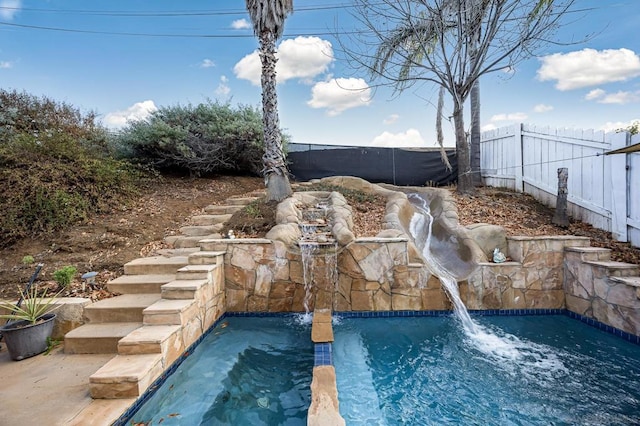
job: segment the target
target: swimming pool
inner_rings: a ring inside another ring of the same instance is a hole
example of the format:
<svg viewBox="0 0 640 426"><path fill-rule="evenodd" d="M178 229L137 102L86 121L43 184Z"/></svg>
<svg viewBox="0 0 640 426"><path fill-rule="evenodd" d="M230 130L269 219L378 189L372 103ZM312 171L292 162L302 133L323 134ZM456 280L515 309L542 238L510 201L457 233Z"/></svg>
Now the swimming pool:
<svg viewBox="0 0 640 426"><path fill-rule="evenodd" d="M310 386L314 359L313 346L310 340L310 325L301 324L294 316L272 317L227 317L217 325L127 422L168 425L306 425L307 412L310 404Z"/></svg>
<svg viewBox="0 0 640 426"><path fill-rule="evenodd" d="M334 325L333 359L336 371L340 410L348 425L440 425L444 424L485 425L621 425L640 424L640 347L563 315L546 316L511 316L475 317L478 324L494 337L472 341L454 317L372 318L344 318Z"/></svg>

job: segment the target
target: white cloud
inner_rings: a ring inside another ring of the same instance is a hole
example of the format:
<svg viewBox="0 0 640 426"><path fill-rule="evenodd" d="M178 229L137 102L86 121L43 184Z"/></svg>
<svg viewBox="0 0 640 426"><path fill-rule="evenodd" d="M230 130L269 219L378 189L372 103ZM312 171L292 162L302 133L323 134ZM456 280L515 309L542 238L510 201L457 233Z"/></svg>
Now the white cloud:
<svg viewBox="0 0 640 426"><path fill-rule="evenodd" d="M640 101L640 91L633 92L619 91L618 92L605 95L596 102L606 104L625 104L632 103Z"/></svg>
<svg viewBox="0 0 640 426"><path fill-rule="evenodd" d="M491 123L483 126L481 126L481 131L483 132L497 129L497 127L495 124Z"/></svg>
<svg viewBox="0 0 640 426"><path fill-rule="evenodd" d="M600 51L593 49L585 48L585 49L564 54L554 54L540 58L542 64L537 73L537 78L541 81L555 80L557 89L562 91L597 85L606 83L624 81L640 75L640 56L628 49L609 49Z"/></svg>
<svg viewBox="0 0 640 426"><path fill-rule="evenodd" d="M368 105L371 101L371 90L367 83L362 79L358 78L334 78L324 82L319 82L314 85L312 89L312 98L306 103L313 108L327 108L329 116L336 116L348 109Z"/></svg>
<svg viewBox="0 0 640 426"><path fill-rule="evenodd" d="M607 93L603 90L598 88L599 89L594 89L585 95L585 100L594 100L602 97Z"/></svg>
<svg viewBox="0 0 640 426"><path fill-rule="evenodd" d="M218 86L215 91L215 94L221 97L227 97L231 91L231 90L227 83L228 83L228 79L227 77L223 75L220 79L220 84L219 82Z"/></svg>
<svg viewBox="0 0 640 426"><path fill-rule="evenodd" d="M13 67L13 63L12 62L4 61L0 61L0 69L8 69Z"/></svg>
<svg viewBox="0 0 640 426"><path fill-rule="evenodd" d="M207 68L216 67L215 62L209 59L205 59L201 62L200 67L201 68Z"/></svg>
<svg viewBox="0 0 640 426"><path fill-rule="evenodd" d="M503 114L499 114L492 116L490 120L491 122L508 121L522 121L527 119L528 115L524 113L520 112L516 112L516 113Z"/></svg>
<svg viewBox="0 0 640 426"><path fill-rule="evenodd" d="M406 132L393 134L386 131L374 138L371 143L371 146L382 147L425 147L426 144L419 131L410 127Z"/></svg>
<svg viewBox="0 0 640 426"><path fill-rule="evenodd" d="M104 121L107 126L116 128L125 126L128 121L132 121L143 120L150 116L150 114L158 109L152 100L148 100L136 103L125 110L117 111L106 114Z"/></svg>
<svg viewBox="0 0 640 426"><path fill-rule="evenodd" d="M243 19L234 20L231 24L231 28L236 29L248 29L252 28L252 26L250 22L243 18Z"/></svg>
<svg viewBox="0 0 640 426"><path fill-rule="evenodd" d="M20 10L22 6L22 0L0 0L0 17L5 20L12 20L14 17Z"/></svg>
<svg viewBox="0 0 640 426"><path fill-rule="evenodd" d="M397 114L392 114L383 120L383 124L388 125L389 125L393 124L397 122L400 116Z"/></svg>
<svg viewBox="0 0 640 426"><path fill-rule="evenodd" d="M634 124L636 122L640 122L640 116L639 118L630 120L631 121L625 122L608 122L601 126L599 130L602 130L606 132L612 132L621 129L627 128Z"/></svg>
<svg viewBox="0 0 640 426"><path fill-rule="evenodd" d="M538 104L534 106L533 111L536 113L543 113L551 111L555 108L554 107L550 105L542 104Z"/></svg>
<svg viewBox="0 0 640 426"><path fill-rule="evenodd" d="M334 58L331 42L315 37L300 37L285 40L279 45L276 55L278 59L276 66L277 80L279 84L291 79L297 79L308 80L326 71ZM234 67L234 72L237 78L248 80L256 86L260 86L261 64L258 52L254 52L242 58Z"/></svg>
<svg viewBox="0 0 640 426"><path fill-rule="evenodd" d="M626 104L640 101L640 91L633 92L623 91L619 91L615 93L608 93L601 89L594 89L584 96L586 100L595 100L599 103L604 104Z"/></svg>

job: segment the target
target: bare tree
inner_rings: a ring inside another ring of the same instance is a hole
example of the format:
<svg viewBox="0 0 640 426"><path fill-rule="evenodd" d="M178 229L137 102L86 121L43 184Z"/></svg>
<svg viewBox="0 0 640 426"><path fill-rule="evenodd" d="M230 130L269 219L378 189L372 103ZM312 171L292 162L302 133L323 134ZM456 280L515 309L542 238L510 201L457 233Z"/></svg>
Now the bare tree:
<svg viewBox="0 0 640 426"><path fill-rule="evenodd" d="M349 43L340 43L353 65L368 70L374 78L379 79L401 91L419 82L432 82L445 88L452 100L458 167L458 191L462 193L474 193L469 147L464 126L464 104L470 95L474 85L482 75L512 67L520 61L533 56L540 47L546 44L559 26L563 16L575 1L573 0L355 0L356 7L354 15L366 29L351 39Z"/></svg>
<svg viewBox="0 0 640 426"><path fill-rule="evenodd" d="M285 18L293 11L293 0L246 0L246 6L252 21L254 32L258 38L260 46L259 51L262 66L261 77L265 151L263 158L263 172L267 188L266 201L279 201L291 195L292 191L288 176L288 172L282 147L282 138L278 113L276 85L276 41L282 36Z"/></svg>

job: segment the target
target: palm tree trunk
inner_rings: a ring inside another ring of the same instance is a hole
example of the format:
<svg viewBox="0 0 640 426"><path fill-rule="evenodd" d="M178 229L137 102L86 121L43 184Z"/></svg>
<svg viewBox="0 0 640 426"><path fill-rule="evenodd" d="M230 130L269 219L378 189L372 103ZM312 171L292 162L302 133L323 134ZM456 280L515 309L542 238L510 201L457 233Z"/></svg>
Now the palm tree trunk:
<svg viewBox="0 0 640 426"><path fill-rule="evenodd" d="M471 89L470 94L471 124L470 140L472 181L474 186L480 186L482 183L480 163L481 160L480 155L480 89L479 78L474 83Z"/></svg>
<svg viewBox="0 0 640 426"><path fill-rule="evenodd" d="M261 76L264 138L263 173L267 189L266 201L280 201L292 194L292 190L288 177L288 172L282 147L282 140L278 112L276 84L276 61L275 37L270 31L265 31L260 34L260 55L262 66L262 72Z"/></svg>
<svg viewBox="0 0 640 426"><path fill-rule="evenodd" d="M469 144L465 133L463 111L463 105L454 95L454 103L453 114L456 143L456 150L458 169L458 175L457 192L461 194L473 194L475 191L471 176L470 153Z"/></svg>

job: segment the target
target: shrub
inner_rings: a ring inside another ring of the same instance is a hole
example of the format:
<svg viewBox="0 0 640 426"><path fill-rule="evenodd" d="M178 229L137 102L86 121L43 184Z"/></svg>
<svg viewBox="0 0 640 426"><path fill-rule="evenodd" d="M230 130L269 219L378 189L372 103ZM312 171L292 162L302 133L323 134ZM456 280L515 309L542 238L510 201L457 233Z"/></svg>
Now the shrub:
<svg viewBox="0 0 640 426"><path fill-rule="evenodd" d="M77 268L69 265L70 266L65 266L57 270L53 273L54 280L59 284L60 289L68 289L77 271Z"/></svg>
<svg viewBox="0 0 640 426"><path fill-rule="evenodd" d="M240 173L259 174L262 168L263 138L262 117L258 109L247 106L239 106L233 109L228 103L208 102L197 105L162 107L153 113L147 120L131 122L115 140L115 147L124 156L150 165L162 171L179 172L197 176L221 173Z"/></svg>
<svg viewBox="0 0 640 426"><path fill-rule="evenodd" d="M93 114L83 115L68 105L22 93L0 90L0 203L4 211L0 218L0 247L11 244L19 238L62 229L71 224L85 219L94 213L104 211L124 202L137 192L137 186L144 174L130 163L112 158L109 154L105 129L95 123Z"/></svg>

